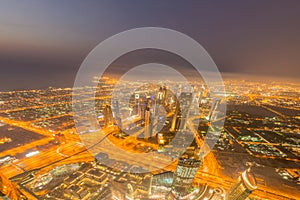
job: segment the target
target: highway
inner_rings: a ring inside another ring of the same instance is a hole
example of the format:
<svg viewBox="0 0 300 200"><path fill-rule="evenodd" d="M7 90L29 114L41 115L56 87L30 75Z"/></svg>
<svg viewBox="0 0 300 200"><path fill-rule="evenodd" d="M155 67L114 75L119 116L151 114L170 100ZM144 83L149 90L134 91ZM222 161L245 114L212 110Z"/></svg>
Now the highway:
<svg viewBox="0 0 300 200"><path fill-rule="evenodd" d="M22 158L0 168L1 174L8 178L13 177L25 171L36 169L41 169L45 171L59 165L77 162L86 162L93 161L95 153L103 152L109 154L110 158L126 162L133 165L141 166L150 171L155 171L163 169L168 170L175 171L176 167L176 161L172 161L169 157L161 155L151 152L146 154L134 149L133 146L139 143L145 146L149 146L157 150L157 145L135 138L145 130L142 128L124 139L114 137L113 134L116 130L115 127L108 127L103 129L101 133L84 134L79 137L77 134L71 134L71 130L65 130L64 134L66 138L66 143L52 146L46 149L41 149L38 154L28 158ZM42 118L24 122L10 119L4 117L0 117L0 121L6 124L18 127L46 136L45 138L30 143L23 146L11 149L4 152L0 152L0 156L13 155L30 150L42 145L49 143L53 139L51 131L33 126L32 123L59 118L66 116L72 116L73 112L50 117ZM223 187L227 190L235 181L221 173L219 164L213 153L214 152L210 152L204 158L203 168L198 171L195 179L195 183L208 184L213 187ZM276 199L280 200L293 199L300 199L297 195L297 191L292 191L288 194L260 184L259 187L251 196L266 199ZM209 148L208 146L199 135L193 122L197 117L192 117L187 120L188 126L194 135L198 146L202 147L202 151L209 152ZM0 113L5 113L35 109L52 106L69 104L70 102L57 102L53 103L40 103L35 106L30 106L5 110L1 110ZM277 143L271 143L261 137L264 142L248 142L248 144L264 144L276 147L281 144ZM285 119L287 117L268 107L263 107ZM274 158L269 156L265 156L255 155L250 151L246 149L250 155L262 158ZM109 98L111 96L96 97L97 100ZM285 158L288 160L299 162L299 159L295 159ZM48 96L45 98L57 98L58 96ZM34 99L24 98L25 100L35 101ZM234 138L234 136L227 129L226 131ZM96 100L93 98L89 98L85 101L92 100ZM236 141L243 146L243 142ZM289 144L282 144L282 146L286 146ZM67 95L61 95L62 98ZM173 115L170 112L168 116ZM67 96L73 95L69 93ZM256 99L251 97L253 101ZM84 145L80 142L83 141ZM217 120L223 120L223 118Z"/></svg>
<svg viewBox="0 0 300 200"><path fill-rule="evenodd" d="M212 187L222 187L228 190L232 186L236 180L234 180L228 177L223 175L220 171L220 167L215 157L211 151L204 159L203 168L198 170L194 182L198 184L203 184L201 185L207 184ZM263 185L259 185L258 189L253 192L252 196L264 199L269 199L284 200L293 199L295 200L300 198L299 194L296 192L290 192L290 194L284 193L286 192L281 192L270 187L267 187ZM194 126L193 121L195 117L188 119L188 126L190 130L194 133L198 146L203 145L203 142Z"/></svg>

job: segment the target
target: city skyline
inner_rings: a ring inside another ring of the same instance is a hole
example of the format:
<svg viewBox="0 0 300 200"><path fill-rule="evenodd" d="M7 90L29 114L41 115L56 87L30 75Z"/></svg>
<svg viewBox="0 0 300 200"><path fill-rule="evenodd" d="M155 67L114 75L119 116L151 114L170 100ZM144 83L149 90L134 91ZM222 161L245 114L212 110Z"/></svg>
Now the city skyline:
<svg viewBox="0 0 300 200"><path fill-rule="evenodd" d="M89 88L49 88L45 90L30 90L7 92L0 92L1 101L0 110L1 129L4 134L1 139L3 151L0 152L1 161L0 165L1 183L7 187L4 191L0 186L1 191L10 196L26 195L30 199L51 199L63 196L63 199L133 199L139 198L150 199L182 199L192 196L202 199L247 199L248 196L256 200L266 199L289 200L298 198L299 178L299 123L300 109L297 101L300 84L273 82L271 89L268 83L238 80L225 80L226 94L220 92L215 99L203 82L193 81L194 93L182 92L182 83L166 80L168 87L139 81L123 81L119 83L112 79L104 77L100 80L96 101L96 121L88 107L81 111L83 115L79 122L73 119L73 113L70 106L72 90L76 90L77 95L88 93ZM226 102L227 106L225 126L214 125L214 121L222 120L222 111L218 108ZM203 146L214 138L218 139L212 150L203 150ZM157 105L164 105L166 118L156 117L159 112ZM119 99L115 99L111 93L116 88L115 84L120 84L116 90L125 92L119 94ZM184 182L192 183L191 187L185 187ZM179 99L174 98L173 94L180 94ZM125 96L131 97L128 105L126 100ZM199 114L194 112L198 107L199 102ZM159 123L164 124L158 129ZM135 87L140 89L133 92Z"/></svg>
<svg viewBox="0 0 300 200"><path fill-rule="evenodd" d="M226 1L183 1L177 0L155 1L127 0L79 1L47 1L29 0L23 1L3 0L0 5L0 199L15 200L264 200L300 200L300 62L299 58L300 46L300 1L259 0L247 1L230 0Z"/></svg>

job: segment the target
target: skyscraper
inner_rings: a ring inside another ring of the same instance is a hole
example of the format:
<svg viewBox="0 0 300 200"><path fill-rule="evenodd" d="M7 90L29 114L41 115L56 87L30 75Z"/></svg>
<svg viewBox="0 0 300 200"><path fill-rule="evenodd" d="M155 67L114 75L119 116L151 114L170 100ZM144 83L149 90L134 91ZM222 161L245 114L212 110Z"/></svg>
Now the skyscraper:
<svg viewBox="0 0 300 200"><path fill-rule="evenodd" d="M176 104L175 112L173 118L171 126L171 131L186 130L187 123L186 122L189 116L190 107L193 99L193 94L189 92L184 92L180 94L179 100Z"/></svg>
<svg viewBox="0 0 300 200"><path fill-rule="evenodd" d="M132 108L133 110L132 115L137 115L142 116L141 111L140 99L141 101L140 96L140 94L139 93L135 93L134 95L134 99L132 99L133 106Z"/></svg>
<svg viewBox="0 0 300 200"><path fill-rule="evenodd" d="M175 193L179 195L179 196L188 194L191 188L192 188L192 184L197 171L199 167L201 167L202 163L201 158L200 160L197 154L196 156L195 150L193 147L189 147L185 153L179 158L178 163L174 177L173 184L172 183L173 190Z"/></svg>
<svg viewBox="0 0 300 200"><path fill-rule="evenodd" d="M219 98L215 98L214 100L213 98L212 106L210 110L210 112L208 116L208 121L215 120L216 120L217 116L217 109L220 103L220 99Z"/></svg>
<svg viewBox="0 0 300 200"><path fill-rule="evenodd" d="M162 105L165 105L166 96L167 94L167 90L166 86L162 86L164 87L160 87L160 88L157 95L157 102Z"/></svg>
<svg viewBox="0 0 300 200"><path fill-rule="evenodd" d="M151 114L150 109L148 106L145 111L145 125L144 134L144 138L147 139L152 136L152 127L153 129L152 125Z"/></svg>
<svg viewBox="0 0 300 200"><path fill-rule="evenodd" d="M120 110L119 101L116 99L112 99L111 103L111 107L113 112L113 117L115 118L120 117Z"/></svg>
<svg viewBox="0 0 300 200"><path fill-rule="evenodd" d="M237 183L234 184L229 191L226 198L228 200L243 200L247 198L252 192L254 190L258 187L257 186L256 180L253 173L252 173L249 168L248 170L244 171L239 178Z"/></svg>
<svg viewBox="0 0 300 200"><path fill-rule="evenodd" d="M122 126L122 121L120 113L120 109L119 102L117 99L112 99L111 104L112 102L111 106L113 118L117 123L117 124L120 129L121 131L123 127Z"/></svg>
<svg viewBox="0 0 300 200"><path fill-rule="evenodd" d="M105 127L109 127L109 126L113 125L114 121L113 115L112 113L111 106L109 105L105 105L103 108L104 121L104 125Z"/></svg>
<svg viewBox="0 0 300 200"><path fill-rule="evenodd" d="M173 131L177 131L179 129L180 123L180 107L179 102L176 102L176 106L172 121L172 122L170 130Z"/></svg>

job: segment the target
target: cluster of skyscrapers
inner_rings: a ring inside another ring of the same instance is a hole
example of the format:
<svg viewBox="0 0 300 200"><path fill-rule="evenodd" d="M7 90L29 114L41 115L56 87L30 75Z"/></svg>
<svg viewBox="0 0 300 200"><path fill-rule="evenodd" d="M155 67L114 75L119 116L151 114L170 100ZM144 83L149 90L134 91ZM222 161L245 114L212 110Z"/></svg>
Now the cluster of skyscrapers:
<svg viewBox="0 0 300 200"><path fill-rule="evenodd" d="M257 186L254 176L249 170L243 172L236 183L232 186L228 192L220 188L210 188L206 185L194 185L194 179L199 168L201 168L203 164L203 155L199 154L197 148L191 146L187 148L185 152L180 157L175 172L168 171L161 173L146 174L147 180L147 184L141 179L139 185L134 187L130 184L121 188L120 183L116 183L112 188L112 198L116 200L125 199L165 199L170 200L199 199L208 199L215 200L219 199L234 200L241 200L246 199ZM157 122L157 118L158 106L161 105L167 109L171 101L166 87L160 87L155 96L148 96L143 100L137 92L135 95L135 104L133 108L134 114L139 115L144 121L144 139L146 140L156 134L155 130L153 130ZM181 92L177 100L175 96L172 97L173 102L172 109L167 110L174 113L173 115L169 131L174 133L187 131L187 121L189 117L191 106L194 100L193 92ZM211 108L207 118L208 121L212 121L217 119L217 109L221 99L216 98L213 99Z"/></svg>
<svg viewBox="0 0 300 200"><path fill-rule="evenodd" d="M205 199L218 200L244 200L258 187L253 173L248 169L241 174L238 179L227 192L221 188L211 188L206 185L194 185L194 180L196 173L203 163L201 158L194 152L196 152L194 148L191 147L179 158L177 167L175 172L170 171L159 173L151 173L141 174L138 176L134 176L131 180L124 182L116 181L112 184L111 191L111 198L115 200L132 200L137 199L144 200L148 199L157 200L165 199L170 200L201 200Z"/></svg>

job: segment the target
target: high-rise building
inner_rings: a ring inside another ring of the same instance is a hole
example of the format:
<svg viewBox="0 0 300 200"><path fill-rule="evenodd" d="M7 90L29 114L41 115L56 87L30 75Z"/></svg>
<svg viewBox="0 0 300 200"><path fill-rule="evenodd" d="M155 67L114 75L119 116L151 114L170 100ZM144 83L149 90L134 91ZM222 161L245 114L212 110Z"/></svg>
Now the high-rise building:
<svg viewBox="0 0 300 200"><path fill-rule="evenodd" d="M180 130L186 130L188 117L189 117L190 108L193 100L193 94L189 92L185 93L182 93L180 97L181 113L181 119Z"/></svg>
<svg viewBox="0 0 300 200"><path fill-rule="evenodd" d="M200 166L201 168L202 162L201 160L195 152L195 150L193 147L189 147L185 153L179 158L178 163L174 177L173 184L172 183L173 191L180 196L188 194L191 188L192 188L192 184L197 171Z"/></svg>
<svg viewBox="0 0 300 200"><path fill-rule="evenodd" d="M213 98L212 106L209 113L208 117L208 121L215 120L216 120L217 116L217 109L220 103L220 99L219 98L215 98L214 100Z"/></svg>
<svg viewBox="0 0 300 200"><path fill-rule="evenodd" d="M167 93L167 89L166 86L162 86L164 87L160 87L160 88L157 95L157 102L160 104L165 105L166 97Z"/></svg>
<svg viewBox="0 0 300 200"><path fill-rule="evenodd" d="M193 100L193 94L189 92L184 92L180 94L179 100L176 105L175 111L172 122L171 127L171 131L186 130L187 124L187 120L189 116L190 107Z"/></svg>
<svg viewBox="0 0 300 200"><path fill-rule="evenodd" d="M119 102L117 99L112 99L112 105L111 103L113 117L116 121L118 126L120 129L121 131L123 127L122 126L122 121L120 113L120 109Z"/></svg>
<svg viewBox="0 0 300 200"><path fill-rule="evenodd" d="M174 114L172 120L172 122L170 130L173 131L177 131L179 129L180 123L180 107L179 102L176 102L176 105Z"/></svg>
<svg viewBox="0 0 300 200"><path fill-rule="evenodd" d="M257 183L254 175L249 169L245 171L244 171L239 178L237 183L234 184L229 191L226 198L228 200L245 200L252 192L254 190L257 188Z"/></svg>
<svg viewBox="0 0 300 200"><path fill-rule="evenodd" d="M135 93L134 98L135 99L131 99L133 105L132 107L133 111L132 109L132 115L137 115L142 116L141 112L141 108L140 101L141 100L140 95L139 93Z"/></svg>
<svg viewBox="0 0 300 200"><path fill-rule="evenodd" d="M105 105L103 108L104 122L104 126L107 127L108 127L114 124L114 120L112 112L111 107L110 105Z"/></svg>
<svg viewBox="0 0 300 200"><path fill-rule="evenodd" d="M112 109L113 113L113 117L116 117L114 118L120 117L120 110L119 101L116 99L112 99L111 104Z"/></svg>
<svg viewBox="0 0 300 200"><path fill-rule="evenodd" d="M148 106L145 111L145 119L144 134L144 138L147 139L150 137L152 137L152 127L153 129L152 125L151 114L150 109Z"/></svg>

